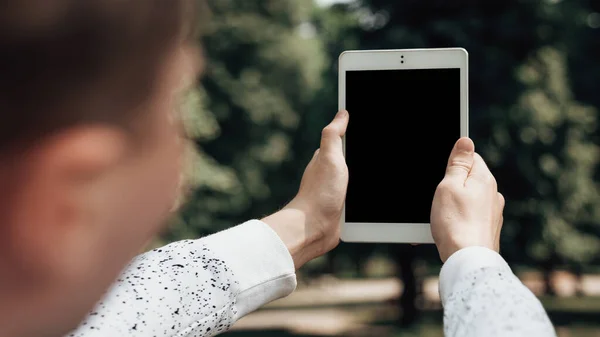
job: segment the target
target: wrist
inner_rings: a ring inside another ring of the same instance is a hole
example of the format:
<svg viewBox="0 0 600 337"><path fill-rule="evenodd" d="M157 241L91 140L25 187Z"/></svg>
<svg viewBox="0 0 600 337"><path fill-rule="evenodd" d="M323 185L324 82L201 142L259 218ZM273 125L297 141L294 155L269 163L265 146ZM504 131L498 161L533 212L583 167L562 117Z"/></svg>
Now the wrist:
<svg viewBox="0 0 600 337"><path fill-rule="evenodd" d="M439 249L440 257L443 263L444 263L453 255L457 252L467 248L475 247L484 248L494 251L498 253L500 251L494 247L488 244L483 244L476 242L469 242L467 243L454 243L443 248Z"/></svg>
<svg viewBox="0 0 600 337"><path fill-rule="evenodd" d="M309 223L307 212L300 207L295 207L291 204L281 210L262 219L262 221L271 227L280 238L287 248L294 262L295 268L298 269L306 263L319 255L315 248L320 240L318 234L313 232Z"/></svg>

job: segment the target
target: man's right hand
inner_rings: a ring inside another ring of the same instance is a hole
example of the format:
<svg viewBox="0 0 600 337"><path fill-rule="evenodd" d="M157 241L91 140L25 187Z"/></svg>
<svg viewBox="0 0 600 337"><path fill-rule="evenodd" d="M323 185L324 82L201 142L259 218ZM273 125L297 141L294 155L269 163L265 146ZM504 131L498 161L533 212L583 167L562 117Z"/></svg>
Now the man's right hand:
<svg viewBox="0 0 600 337"><path fill-rule="evenodd" d="M457 141L450 155L445 176L441 183L437 187L433 201L431 215L431 221L432 233L443 263L455 252L463 248L474 246L486 247L499 252L499 240L503 219L504 198L498 191L495 179L482 158L474 150L474 145L471 139L464 137Z"/></svg>

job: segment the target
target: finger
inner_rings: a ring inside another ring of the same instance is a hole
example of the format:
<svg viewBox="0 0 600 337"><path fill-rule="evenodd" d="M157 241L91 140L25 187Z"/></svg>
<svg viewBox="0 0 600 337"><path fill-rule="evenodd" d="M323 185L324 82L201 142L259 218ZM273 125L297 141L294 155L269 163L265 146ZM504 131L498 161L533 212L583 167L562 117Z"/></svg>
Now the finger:
<svg viewBox="0 0 600 337"><path fill-rule="evenodd" d="M499 219L499 222L496 229L495 242L495 247L497 252L499 252L500 246L501 230L503 226L503 216L502 213Z"/></svg>
<svg viewBox="0 0 600 337"><path fill-rule="evenodd" d="M503 195L499 192L497 193L500 206L500 210L502 211L504 209L505 205L505 199Z"/></svg>
<svg viewBox="0 0 600 337"><path fill-rule="evenodd" d="M338 112L333 120L329 125L324 128L322 132L321 143L320 147L323 153L334 153L338 152L341 153L343 152L342 141L341 137L345 134L347 127L349 119L349 115L347 111L343 110Z"/></svg>
<svg viewBox="0 0 600 337"><path fill-rule="evenodd" d="M316 150L313 155L312 159L315 159L318 155L320 151L320 148Z"/></svg>
<svg viewBox="0 0 600 337"><path fill-rule="evenodd" d="M472 168L474 161L474 144L471 139L462 136L456 143L449 157L446 173L446 178L462 182L465 182Z"/></svg>
<svg viewBox="0 0 600 337"><path fill-rule="evenodd" d="M498 192L497 194L498 198L499 210L500 214L499 219L499 224L497 228L497 234L499 237L503 222L503 213L505 205L505 199L502 194Z"/></svg>
<svg viewBox="0 0 600 337"><path fill-rule="evenodd" d="M497 193L498 200L500 213L496 230L495 237L496 249L499 253L500 244L501 232L503 225L503 211L505 204L505 199L501 193Z"/></svg>
<svg viewBox="0 0 600 337"><path fill-rule="evenodd" d="M484 160L478 153L474 153L474 159L473 164L471 170L468 175L468 179L472 179L480 181L480 182L496 184L495 179Z"/></svg>

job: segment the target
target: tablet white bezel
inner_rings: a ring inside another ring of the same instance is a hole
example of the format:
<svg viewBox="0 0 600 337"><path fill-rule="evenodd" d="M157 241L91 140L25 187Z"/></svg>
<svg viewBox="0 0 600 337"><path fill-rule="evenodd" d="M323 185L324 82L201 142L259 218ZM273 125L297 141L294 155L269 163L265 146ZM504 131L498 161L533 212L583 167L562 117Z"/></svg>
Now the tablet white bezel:
<svg viewBox="0 0 600 337"><path fill-rule="evenodd" d="M377 50L345 51L340 55L338 64L339 72L339 110L345 109L346 93L345 87L346 71L361 70L427 69L454 68L460 68L460 129L461 136L468 136L468 52L462 48L438 48L434 49ZM341 234L342 240L346 242L408 243L434 243L429 223L345 223L345 204L341 220L342 229ZM345 136L343 140L345 155Z"/></svg>

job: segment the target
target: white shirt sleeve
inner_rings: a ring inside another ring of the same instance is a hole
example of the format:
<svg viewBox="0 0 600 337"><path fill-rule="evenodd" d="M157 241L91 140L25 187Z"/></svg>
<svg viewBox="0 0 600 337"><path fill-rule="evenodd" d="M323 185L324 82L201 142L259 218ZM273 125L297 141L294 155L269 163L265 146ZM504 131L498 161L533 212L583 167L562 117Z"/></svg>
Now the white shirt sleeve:
<svg viewBox="0 0 600 337"><path fill-rule="evenodd" d="M143 254L132 261L103 299L77 330L68 335L75 337L96 337L145 336L166 337L213 336L228 330L236 320L269 302L288 295L296 289L296 278L293 260L283 242L269 226L258 220L254 220L202 239L179 241Z"/></svg>
<svg viewBox="0 0 600 337"><path fill-rule="evenodd" d="M538 337L556 336L553 326L540 302L535 296L514 274L503 258L496 252L483 247L469 247L460 250L452 255L443 266L440 275L440 294L444 311L444 336L449 337L470 337L481 336L492 337L496 336L511 337Z"/></svg>

